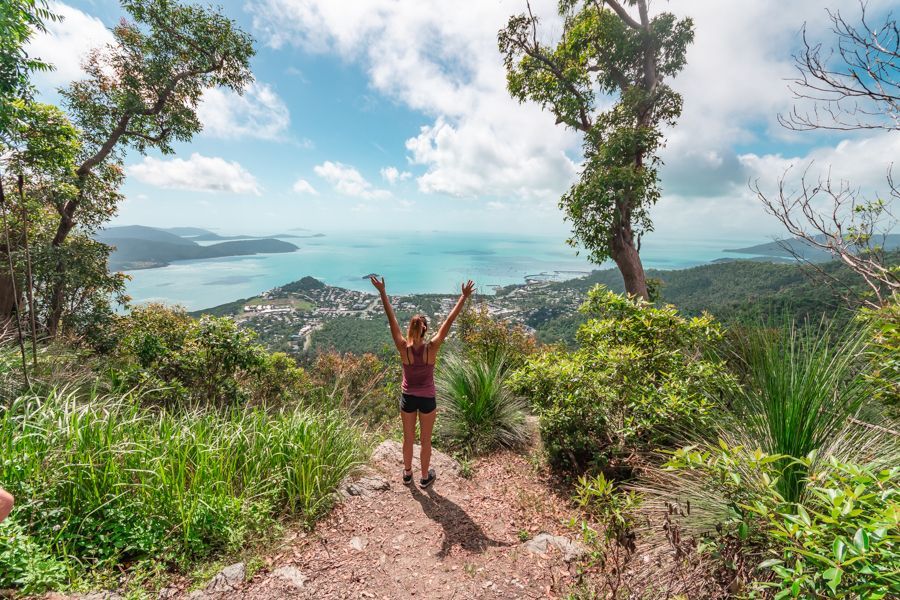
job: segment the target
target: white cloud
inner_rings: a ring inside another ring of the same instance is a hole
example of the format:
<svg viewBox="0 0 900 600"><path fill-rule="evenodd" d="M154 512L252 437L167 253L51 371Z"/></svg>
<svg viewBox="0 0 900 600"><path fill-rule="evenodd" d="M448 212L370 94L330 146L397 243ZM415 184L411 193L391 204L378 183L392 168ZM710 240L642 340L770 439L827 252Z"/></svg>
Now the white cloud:
<svg viewBox="0 0 900 600"><path fill-rule="evenodd" d="M375 188L371 183L362 176L360 172L353 167L339 162L328 161L314 167L315 173L333 185L336 191L345 195L368 199L381 198L387 198L392 194L387 190Z"/></svg>
<svg viewBox="0 0 900 600"><path fill-rule="evenodd" d="M204 129L204 133L217 138L228 139L253 138L277 141L285 139L285 134L290 124L290 113L288 108L271 86L260 82L253 82L242 96L228 89L214 88L205 91L197 112Z"/></svg>
<svg viewBox="0 0 900 600"><path fill-rule="evenodd" d="M419 189L428 193L444 193L458 196L523 195L555 199L571 183L577 167L566 155L579 153L578 136L555 125L553 117L533 105L520 105L508 96L501 58L497 50L496 35L511 14L524 10L524 3L517 0L473 4L470 10L453 3L425 3L414 0L349 0L341 3L324 0L251 0L247 3L262 38L275 47L291 44L313 52L337 52L347 60L360 62L368 73L372 86L383 94L429 116L434 120L406 142L412 161L427 168L418 181ZM553 14L556 3L552 0L537 1L544 13Z"/></svg>
<svg viewBox="0 0 900 600"><path fill-rule="evenodd" d="M763 154L745 153L736 157L735 178L716 188L718 193L689 197L676 193L666 194L652 210L657 232L664 235L680 236L703 230L705 235L735 235L760 232L780 236L786 235L781 224L765 212L750 183L757 183L764 193L774 195L778 193L779 179L786 175L786 193L795 191L805 171L808 182L814 184L822 177L831 176L833 183L845 181L871 199L880 191L883 198L887 187L886 178L890 164L876 158L900 156L900 137L891 132L881 132L866 138L843 140L833 145L815 148L802 155Z"/></svg>
<svg viewBox="0 0 900 600"><path fill-rule="evenodd" d="M397 182L406 180L412 177L412 173L405 171L399 171L396 167L391 166L380 169L380 173L383 179L392 185L396 184Z"/></svg>
<svg viewBox="0 0 900 600"><path fill-rule="evenodd" d="M261 189L255 177L236 162L231 162L219 157L207 157L194 152L187 160L178 158L170 159L162 159L146 156L142 162L129 166L127 170L128 174L145 183L167 189L178 189L195 191L222 192L241 194L261 195Z"/></svg>
<svg viewBox="0 0 900 600"><path fill-rule="evenodd" d="M306 180L301 178L294 183L292 188L295 193L302 194L319 195L318 191Z"/></svg>
<svg viewBox="0 0 900 600"><path fill-rule="evenodd" d="M114 39L110 30L97 18L65 4L55 2L50 5L51 12L64 18L61 22L51 21L46 22L47 33L36 32L26 49L29 55L49 63L56 67L54 71L35 74L33 79L40 90L47 92L81 78L83 74L81 64L90 50L113 43Z"/></svg>
<svg viewBox="0 0 900 600"><path fill-rule="evenodd" d="M531 103L520 105L509 98L495 36L511 15L524 11L524 0L459 3L426 3L415 0L247 0L261 38L274 47L293 45L311 52L332 52L366 69L373 89L429 116L429 122L405 142L411 162L426 167L417 181L420 191L507 201L513 198L538 199L529 205L536 215L551 205L576 177L579 136L554 124L552 116ZM746 149L757 143L785 145L798 141L834 148L834 137L786 132L777 123L777 113L789 110L794 100L785 80L795 75L791 56L799 41L798 32L805 21L815 39L829 40L827 16L821 3L814 0L757 0L741 3L712 0L672 0L654 6L654 12L669 11L694 18L696 39L688 52L688 65L672 84L684 96L684 113L668 137L661 174L665 196L654 211L659 227L668 228L661 218L695 232L716 226L708 220L715 217L731 228L738 216L756 224L766 217L747 190L748 169ZM555 0L537 0L531 3L549 37L560 34ZM872 13L891 5L890 0L870 0ZM699 216L706 220L684 219L682 215ZM822 163L831 155L823 150Z"/></svg>

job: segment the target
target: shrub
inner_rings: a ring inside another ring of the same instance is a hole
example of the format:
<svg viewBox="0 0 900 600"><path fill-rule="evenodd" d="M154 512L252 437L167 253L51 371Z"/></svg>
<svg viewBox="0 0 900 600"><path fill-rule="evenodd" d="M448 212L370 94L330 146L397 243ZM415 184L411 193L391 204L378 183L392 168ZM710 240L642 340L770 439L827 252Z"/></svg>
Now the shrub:
<svg viewBox="0 0 900 600"><path fill-rule="evenodd" d="M127 316L121 317L116 327L117 339L112 376L120 390L135 388L141 391L144 398L173 406L204 406L225 407L250 401L274 402L298 398L309 392L309 379L293 360L283 354L270 355L254 341L255 333L240 328L229 318L204 316L198 322L192 319L181 309L151 304L136 308Z"/></svg>
<svg viewBox="0 0 900 600"><path fill-rule="evenodd" d="M780 494L778 482L785 475L785 457L722 444L719 448L702 450L687 447L676 453L668 464L670 469L699 473L702 481L721 495L730 510L707 540L720 556L738 549L741 559L750 562L747 572L759 578L750 587L778 598L790 597L885 598L900 591L900 468L873 469L835 459L816 461L814 457L799 459L807 492L800 502L789 502ZM752 478L742 478L740 473L753 473Z"/></svg>
<svg viewBox="0 0 900 600"><path fill-rule="evenodd" d="M318 355L311 369L311 377L313 382L319 389L320 394L319 403L343 407L365 423L377 426L395 418L398 412L399 386L397 379L397 367L387 364L375 355L369 353L358 355L351 353L342 354L332 351Z"/></svg>
<svg viewBox="0 0 900 600"><path fill-rule="evenodd" d="M236 551L254 537L265 535L283 514L311 523L328 508L337 485L362 457L359 436L345 414L296 408L277 411L249 408L205 412L148 408L129 395L79 397L58 389L45 397L26 395L16 399L0 413L0 482L16 496L17 505L9 520L31 541L16 546L30 554L24 558L0 544L0 573L13 573L29 560L45 564L63 563L73 576L91 568L131 567L147 560L179 565L224 551Z"/></svg>
<svg viewBox="0 0 900 600"><path fill-rule="evenodd" d="M900 417L900 297L896 297L879 310L862 310L859 315L859 319L868 325L871 337L867 357L870 367L867 377L872 382L876 399L885 406L894 418Z"/></svg>
<svg viewBox="0 0 900 600"><path fill-rule="evenodd" d="M722 335L719 325L708 315L690 319L680 316L673 306L657 308L639 299L630 299L610 292L598 286L591 291L582 310L592 316L578 331L579 348L573 352L553 348L530 358L512 377L513 388L528 398L540 418L542 438L552 465L581 472L591 466L607 468L620 457L678 439L682 430L708 427L720 396L735 385L721 360L705 357L707 348L718 342Z"/></svg>
<svg viewBox="0 0 900 600"><path fill-rule="evenodd" d="M636 492L620 490L613 481L607 479L601 472L593 476L581 475L576 484L574 499L577 506L603 525L607 540L615 540L622 545L634 546L631 534L636 522L636 514L640 504L640 497Z"/></svg>
<svg viewBox="0 0 900 600"><path fill-rule="evenodd" d="M459 338L467 355L473 359L491 362L502 357L504 366L511 369L519 368L528 357L535 352L537 347L534 337L522 325L492 318L489 313L487 305L483 303L469 306L460 316L457 324Z"/></svg>
<svg viewBox="0 0 900 600"><path fill-rule="evenodd" d="M482 453L498 447L514 447L522 444L528 436L523 403L506 387L506 370L503 356L495 353L492 358L470 359L459 354L451 353L443 359L436 376L436 382L443 412L437 423L437 434L454 446L471 453Z"/></svg>
<svg viewBox="0 0 900 600"><path fill-rule="evenodd" d="M746 332L738 342L736 352L746 380L733 398L732 407L733 416L727 428L736 433L722 432L724 436L752 448L760 448L769 454L787 456L777 483L779 491L786 500L796 502L801 497L804 465L796 461L821 450L840 439L840 434L872 394L873 388L859 368L866 345L865 337L853 328L840 332L807 324L799 327L786 323L781 330L753 329Z"/></svg>

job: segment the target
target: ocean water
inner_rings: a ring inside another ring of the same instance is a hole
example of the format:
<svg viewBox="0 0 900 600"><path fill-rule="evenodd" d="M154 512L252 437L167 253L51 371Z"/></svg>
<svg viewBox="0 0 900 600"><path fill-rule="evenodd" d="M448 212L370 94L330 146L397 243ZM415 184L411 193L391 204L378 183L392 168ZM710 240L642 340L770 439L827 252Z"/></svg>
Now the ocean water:
<svg viewBox="0 0 900 600"><path fill-rule="evenodd" d="M457 292L460 283L471 277L481 293L491 293L495 286L524 282L527 277L561 279L577 276L598 268L566 244L564 236L549 236L426 232L394 234L380 233L335 233L316 238L283 238L300 247L297 252L206 260L176 262L166 267L131 271L128 291L135 302L161 301L181 305L190 310L205 308L256 295L263 291L310 275L330 285L359 290L373 290L365 275L375 273L385 277L389 294ZM650 237L643 244L641 254L646 268L679 269L706 263L730 255L722 250L766 242L760 237L746 239L668 240Z"/></svg>

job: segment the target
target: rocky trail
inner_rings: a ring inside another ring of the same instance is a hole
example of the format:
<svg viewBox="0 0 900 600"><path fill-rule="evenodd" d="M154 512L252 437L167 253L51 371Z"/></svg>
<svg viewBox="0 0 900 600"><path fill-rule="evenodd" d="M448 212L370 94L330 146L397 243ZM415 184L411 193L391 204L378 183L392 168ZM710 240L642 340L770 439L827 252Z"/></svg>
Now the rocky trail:
<svg viewBox="0 0 900 600"><path fill-rule="evenodd" d="M369 466L342 487L343 500L312 532L295 534L274 554L266 559L268 564L246 582L243 564L231 565L212 579L206 588L188 593L165 589L161 596L170 598L271 600L285 598L557 598L573 583L577 559L587 551L564 526L571 511L564 499L554 495L523 456L509 452L498 453L476 462L472 479L463 478L454 459L435 451L432 462L439 477L433 486L425 490L401 483L401 451L399 443L387 440L375 449ZM420 468L414 460L414 473Z"/></svg>

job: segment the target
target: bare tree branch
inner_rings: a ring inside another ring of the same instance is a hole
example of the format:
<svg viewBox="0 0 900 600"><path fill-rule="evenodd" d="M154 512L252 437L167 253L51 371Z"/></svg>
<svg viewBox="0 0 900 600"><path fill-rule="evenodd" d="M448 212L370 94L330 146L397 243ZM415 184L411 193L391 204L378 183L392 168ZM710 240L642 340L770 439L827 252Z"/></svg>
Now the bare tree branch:
<svg viewBox="0 0 900 600"><path fill-rule="evenodd" d="M886 15L882 24L878 26L870 25L866 12L866 3L860 0L860 26L851 25L839 11L828 12L836 42L834 47L826 49L819 43L810 42L805 25L802 31L803 48L794 58L799 75L791 83L790 88L798 100L812 101L812 108L805 110L795 106L789 114L778 116L782 125L793 130L829 129L836 130L878 129L889 130L900 130L900 30L892 12Z"/></svg>

